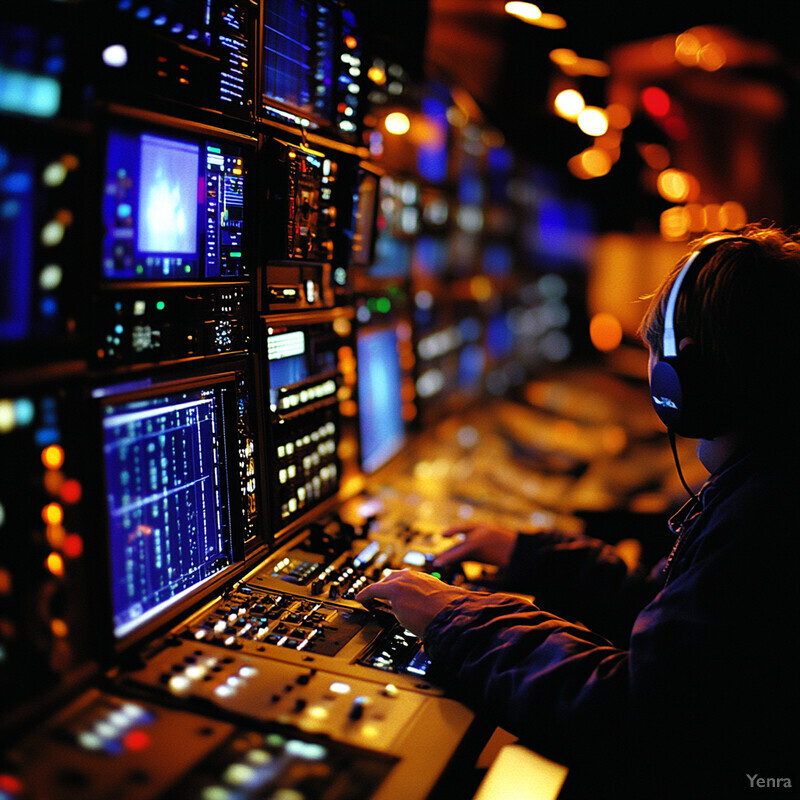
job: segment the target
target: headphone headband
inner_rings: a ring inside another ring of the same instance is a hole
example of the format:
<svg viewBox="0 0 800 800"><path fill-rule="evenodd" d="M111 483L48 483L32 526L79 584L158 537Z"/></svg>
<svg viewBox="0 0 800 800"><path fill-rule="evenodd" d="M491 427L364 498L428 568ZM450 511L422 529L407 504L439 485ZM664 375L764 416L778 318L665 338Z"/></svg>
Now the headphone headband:
<svg viewBox="0 0 800 800"><path fill-rule="evenodd" d="M721 243L729 241L749 241L746 237L731 235L723 235L708 240L692 252L673 283L667 303L664 316L664 332L662 340L662 358L675 358L678 354L674 321L675 308L682 284L690 270L698 260L699 255L704 254L699 266L707 262Z"/></svg>

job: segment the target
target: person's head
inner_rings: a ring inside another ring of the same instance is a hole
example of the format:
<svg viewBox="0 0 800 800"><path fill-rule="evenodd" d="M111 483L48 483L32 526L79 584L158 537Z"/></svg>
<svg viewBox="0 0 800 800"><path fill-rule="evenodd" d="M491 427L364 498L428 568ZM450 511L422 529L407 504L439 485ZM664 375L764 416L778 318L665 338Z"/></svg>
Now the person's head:
<svg viewBox="0 0 800 800"><path fill-rule="evenodd" d="M797 410L800 369L800 237L771 226L751 225L726 240L710 243L719 233L697 241L656 290L640 326L640 333L651 352L651 363L664 359L665 320L669 294L687 259L700 248L702 254L684 278L672 313L680 369L686 368L686 392L701 421L688 435L705 439L737 430L756 444L777 436L793 446L800 438Z"/></svg>

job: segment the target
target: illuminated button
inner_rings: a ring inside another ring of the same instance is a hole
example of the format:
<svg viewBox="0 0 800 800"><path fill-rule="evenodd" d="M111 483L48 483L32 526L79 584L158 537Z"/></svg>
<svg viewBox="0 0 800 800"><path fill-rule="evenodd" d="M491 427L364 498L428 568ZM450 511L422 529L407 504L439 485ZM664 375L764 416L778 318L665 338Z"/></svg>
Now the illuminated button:
<svg viewBox="0 0 800 800"><path fill-rule="evenodd" d="M176 675L171 677L168 684L170 691L176 694L180 694L184 693L190 689L191 683L190 679L184 675Z"/></svg>
<svg viewBox="0 0 800 800"><path fill-rule="evenodd" d="M60 244L63 239L65 232L65 228L64 224L56 220L52 220L44 225L40 233L40 239L43 245L50 247Z"/></svg>
<svg viewBox="0 0 800 800"><path fill-rule="evenodd" d="M258 670L254 667L250 666L244 666L239 670L239 675L243 678L248 678L253 677L258 674Z"/></svg>
<svg viewBox="0 0 800 800"><path fill-rule="evenodd" d="M340 681L336 681L331 684L329 688L334 693L343 695L349 693L351 689L350 685Z"/></svg>
<svg viewBox="0 0 800 800"><path fill-rule="evenodd" d="M234 793L230 790L222 786L216 785L212 785L210 786L204 787L200 796L202 800L232 800Z"/></svg>
<svg viewBox="0 0 800 800"><path fill-rule="evenodd" d="M85 749L93 751L102 749L104 742L102 738L94 733L86 731L78 734L77 739L78 744Z"/></svg>
<svg viewBox="0 0 800 800"><path fill-rule="evenodd" d="M387 684L384 688L383 693L385 696L393 698L399 696L399 689L393 684Z"/></svg>
<svg viewBox="0 0 800 800"><path fill-rule="evenodd" d="M133 703L129 703L122 706L121 710L129 720L138 720L144 717L149 717L148 712L142 707Z"/></svg>
<svg viewBox="0 0 800 800"><path fill-rule="evenodd" d="M119 732L115 726L107 721L101 720L96 723L94 727L94 732L99 736L105 739L115 738Z"/></svg>
<svg viewBox="0 0 800 800"><path fill-rule="evenodd" d="M245 764L238 763L232 764L224 771L223 779L229 784L233 786L243 786L252 782L258 776L253 768Z"/></svg>
<svg viewBox="0 0 800 800"><path fill-rule="evenodd" d="M139 730L135 730L130 732L124 737L122 743L126 750L133 751L140 751L145 749L151 745L151 739L149 735L143 731Z"/></svg>
<svg viewBox="0 0 800 800"><path fill-rule="evenodd" d="M259 748L254 748L246 753L245 758L249 763L257 766L261 766L266 764L273 760L273 756L266 750Z"/></svg>
<svg viewBox="0 0 800 800"><path fill-rule="evenodd" d="M128 60L128 55L127 50L122 44L115 44L107 47L103 50L102 57L104 63L108 66L118 68L125 66Z"/></svg>
<svg viewBox="0 0 800 800"><path fill-rule="evenodd" d="M329 716L329 711L325 708L321 706L312 706L307 710L307 715L313 719L318 720L326 720Z"/></svg>
<svg viewBox="0 0 800 800"><path fill-rule="evenodd" d="M318 761L323 759L327 756L327 752L326 748L319 744L297 740L289 740L285 746L285 752L290 755L300 759L311 761Z"/></svg>
<svg viewBox="0 0 800 800"><path fill-rule="evenodd" d="M235 693L235 689L228 685L224 684L217 686L214 690L215 694L223 698L227 698L233 696Z"/></svg>
<svg viewBox="0 0 800 800"><path fill-rule="evenodd" d="M184 673L189 679L194 680L200 680L207 674L207 670L203 667L199 665L191 665L185 669Z"/></svg>

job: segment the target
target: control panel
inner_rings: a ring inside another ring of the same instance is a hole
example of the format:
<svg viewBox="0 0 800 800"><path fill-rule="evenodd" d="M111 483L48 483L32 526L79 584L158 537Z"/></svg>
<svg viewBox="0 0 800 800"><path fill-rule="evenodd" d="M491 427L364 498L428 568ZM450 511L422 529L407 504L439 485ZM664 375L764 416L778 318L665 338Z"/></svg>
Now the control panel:
<svg viewBox="0 0 800 800"><path fill-rule="evenodd" d="M210 286L197 284L183 285L142 286L129 284L125 289L101 288L96 299L94 360L104 367L175 361L182 359L245 352L250 342L250 291L247 285Z"/></svg>
<svg viewBox="0 0 800 800"><path fill-rule="evenodd" d="M212 0L177 4L168 0L123 0L103 10L102 63L103 93L109 101L143 104L159 109L168 108L173 111L175 103L181 103L188 110L224 115L244 121L252 121L254 110L254 84L257 5L249 0Z"/></svg>
<svg viewBox="0 0 800 800"><path fill-rule="evenodd" d="M364 800L373 796L398 761L391 756L309 735L287 725L224 720L164 706L145 700L92 690L81 697L40 730L25 739L10 752L0 772L0 789L7 798L97 800L111 796L127 800L219 798L325 798L329 800Z"/></svg>

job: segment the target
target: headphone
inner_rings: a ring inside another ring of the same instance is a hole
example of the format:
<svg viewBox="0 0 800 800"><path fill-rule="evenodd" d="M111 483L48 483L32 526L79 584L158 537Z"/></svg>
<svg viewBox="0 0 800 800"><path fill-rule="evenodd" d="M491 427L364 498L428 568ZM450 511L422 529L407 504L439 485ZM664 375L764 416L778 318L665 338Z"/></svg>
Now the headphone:
<svg viewBox="0 0 800 800"><path fill-rule="evenodd" d="M733 241L751 241L743 236L722 236L707 241L691 253L673 283L667 302L664 317L664 331L662 343L662 356L650 372L650 391L655 411L670 433L690 438L711 438L725 432L727 414L715 402L714 398L719 389L710 385L709 376L701 365L697 346L690 342L679 350L675 332L675 309L683 285L691 286L702 268L711 258L722 243Z"/></svg>

